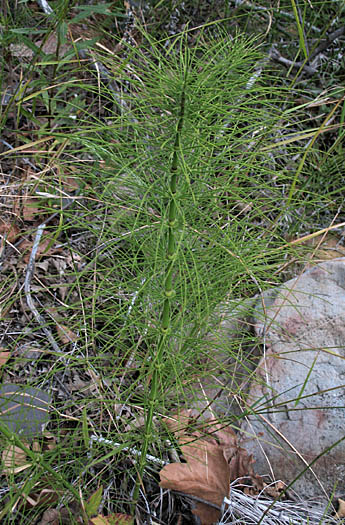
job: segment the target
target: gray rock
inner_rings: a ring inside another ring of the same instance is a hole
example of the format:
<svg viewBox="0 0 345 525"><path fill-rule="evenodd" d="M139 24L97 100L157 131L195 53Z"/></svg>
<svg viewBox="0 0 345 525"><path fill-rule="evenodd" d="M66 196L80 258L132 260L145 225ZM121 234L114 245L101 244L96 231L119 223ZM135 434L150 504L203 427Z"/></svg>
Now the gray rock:
<svg viewBox="0 0 345 525"><path fill-rule="evenodd" d="M242 428L242 445L256 458L255 469L258 474L269 474L288 483L296 480L292 488L307 498L331 496L334 490L338 493L345 493L345 292L345 257L319 264L296 278L289 281L268 296L265 308L258 304L256 330L265 345L265 354L260 362L247 399L248 404L255 414L249 416ZM296 479L310 463L311 467L300 478Z"/></svg>
<svg viewBox="0 0 345 525"><path fill-rule="evenodd" d="M10 431L14 433L20 438L31 439L40 435L49 420L49 406L51 402L51 398L49 394L37 388L29 387L24 385L6 384L0 385L0 423L6 426Z"/></svg>

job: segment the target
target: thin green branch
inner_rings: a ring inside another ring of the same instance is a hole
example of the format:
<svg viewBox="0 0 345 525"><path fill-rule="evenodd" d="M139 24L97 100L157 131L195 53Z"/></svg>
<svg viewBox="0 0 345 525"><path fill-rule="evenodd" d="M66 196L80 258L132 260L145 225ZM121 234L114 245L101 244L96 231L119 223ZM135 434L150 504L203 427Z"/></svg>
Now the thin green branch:
<svg viewBox="0 0 345 525"><path fill-rule="evenodd" d="M168 216L168 233L166 257L167 262L166 267L166 272L164 284L164 299L161 320L161 333L157 347L156 355L153 358L151 365L152 374L151 381L151 387L148 402L148 407L145 420L145 431L139 463L138 474L138 478L134 494L134 504L138 498L140 485L146 464L146 458L149 446L152 441L152 430L154 414L157 402L164 350L170 334L171 312L171 301L175 295L175 291L173 285L174 263L176 259L178 247L176 240L177 210L176 200L178 176L179 157L181 146L181 135L184 121L185 109L185 93L187 77L187 68L186 70L181 92L179 115L174 144L172 162L170 172L170 198Z"/></svg>

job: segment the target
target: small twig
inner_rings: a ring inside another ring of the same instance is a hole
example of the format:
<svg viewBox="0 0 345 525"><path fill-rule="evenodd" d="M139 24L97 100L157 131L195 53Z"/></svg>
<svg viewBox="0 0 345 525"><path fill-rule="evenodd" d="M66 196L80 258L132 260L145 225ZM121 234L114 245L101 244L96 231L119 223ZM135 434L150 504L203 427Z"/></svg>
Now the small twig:
<svg viewBox="0 0 345 525"><path fill-rule="evenodd" d="M308 58L308 61L312 60L312 59L325 50L338 38L344 34L345 34L345 25L338 29L328 35L327 39L319 44L319 46L312 52Z"/></svg>
<svg viewBox="0 0 345 525"><path fill-rule="evenodd" d="M121 452L128 452L132 454L137 457L141 457L141 451L133 447L124 447L123 448L121 444L105 438L103 437L99 437L94 434L90 435L90 442L91 442L90 446L92 447L92 441L101 444L105 444L110 445L113 447L122 447ZM168 463L161 459L146 453L146 460L153 463L157 464L162 467L163 467Z"/></svg>
<svg viewBox="0 0 345 525"><path fill-rule="evenodd" d="M285 66L289 68L291 67L294 69L298 69L302 68L307 74L312 75L316 73L317 72L316 68L313 67L308 65L301 61L297 62L288 59L282 56L278 50L273 46L272 47L269 54L271 60L280 63Z"/></svg>
<svg viewBox="0 0 345 525"><path fill-rule="evenodd" d="M153 523L151 516L152 514L145 492L141 489L139 490L141 497L144 502L146 507L147 517L150 525L154 524Z"/></svg>
<svg viewBox="0 0 345 525"><path fill-rule="evenodd" d="M34 304L31 294L31 282L35 267L35 260L40 241L44 230L46 226L45 222L38 227L27 267L25 278L24 288L27 304L29 308L34 316L37 322L41 327L51 345L55 352L61 354L63 353L60 349L55 340L53 336L47 327L44 319L38 311Z"/></svg>
<svg viewBox="0 0 345 525"><path fill-rule="evenodd" d="M327 39L322 42L315 50L310 53L306 61L302 61L296 62L288 59L282 56L278 50L273 46L269 53L270 59L277 62L282 64L287 67L295 69L301 69L309 75L313 75L317 72L316 68L306 63L309 62L322 52L326 50L334 41L345 33L345 26L343 26L338 29L330 34Z"/></svg>
<svg viewBox="0 0 345 525"><path fill-rule="evenodd" d="M55 352L63 355L64 353L60 349L49 329L47 328L45 320L39 313L34 304L31 294L31 282L35 267L35 260L41 237L46 226L47 222L45 222L38 227L27 267L25 278L24 288L27 304L35 318L37 322L41 327L51 345ZM61 382L56 375L56 379L67 395L69 395L68 391L62 382Z"/></svg>
<svg viewBox="0 0 345 525"><path fill-rule="evenodd" d="M44 12L45 14L50 15L54 12L53 10L48 3L47 0L37 0L37 2Z"/></svg>

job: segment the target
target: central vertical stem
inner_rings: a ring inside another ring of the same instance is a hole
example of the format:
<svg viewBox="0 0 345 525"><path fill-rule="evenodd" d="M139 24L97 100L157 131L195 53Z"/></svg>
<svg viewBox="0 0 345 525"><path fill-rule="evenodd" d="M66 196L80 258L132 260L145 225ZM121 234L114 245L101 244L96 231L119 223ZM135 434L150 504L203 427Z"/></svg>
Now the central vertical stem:
<svg viewBox="0 0 345 525"><path fill-rule="evenodd" d="M160 324L161 334L158 341L156 353L152 360L150 365L151 373L151 385L145 422L145 432L139 461L138 476L134 494L134 503L138 498L140 485L143 475L146 463L146 457L149 445L152 443L152 424L157 401L161 372L164 365L162 362L166 342L169 336L171 317L171 301L175 294L173 283L174 264L177 253L176 235L177 213L176 197L177 191L178 173L179 157L181 142L181 134L184 122L185 104L185 91L186 77L185 77L180 100L180 108L173 149L173 154L170 172L169 199L167 219L168 233L167 238L166 261L166 267L164 285L164 298Z"/></svg>

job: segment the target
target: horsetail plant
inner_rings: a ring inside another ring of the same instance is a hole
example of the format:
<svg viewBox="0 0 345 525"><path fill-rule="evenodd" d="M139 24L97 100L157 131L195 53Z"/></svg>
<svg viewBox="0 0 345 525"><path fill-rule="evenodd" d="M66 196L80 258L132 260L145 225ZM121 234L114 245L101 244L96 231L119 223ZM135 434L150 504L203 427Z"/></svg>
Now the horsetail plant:
<svg viewBox="0 0 345 525"><path fill-rule="evenodd" d="M151 387L148 402L148 407L145 420L145 430L139 464L139 474L133 501L137 500L139 493L139 485L142 479L149 445L152 441L152 426L158 395L158 388L161 378L162 362L166 340L170 335L171 307L171 301L176 295L173 281L174 265L177 255L178 245L176 241L177 215L177 203L176 205L179 161L179 156L183 154L181 146L181 136L184 120L185 98L185 86L188 76L189 59L188 47L181 48L181 54L184 58L183 62L185 69L183 82L180 95L178 121L176 129L170 172L170 186L167 219L166 271L165 269L164 293L163 306L161 320L161 333L157 348L156 354L151 361Z"/></svg>
<svg viewBox="0 0 345 525"><path fill-rule="evenodd" d="M109 494L113 507L124 513L130 504L141 504L140 490L149 478L151 466L145 463L150 454L161 459L166 456L165 429L156 424L156 419L174 414L182 407L197 407L202 396L200 384L205 380L226 392L229 398L243 395L228 366L229 359L246 367L249 359L242 349L253 334L222 340L217 333L217 308L226 301L229 309L277 278L275 273L288 249L282 230L275 222L286 202L294 173L284 169L283 157L290 158L290 142L283 144L278 153L270 146L283 137L294 116L283 88L267 81L267 62L253 39L232 35L218 25L188 31L157 43L142 30L140 46L128 46L121 55L107 55L95 50L99 76L90 83L79 79L80 97L55 95L55 103L62 109L57 125L49 135L64 146L49 177L72 174L80 183L80 193L74 208L61 209L61 232L71 243L71 260L77 252L83 262L79 270L74 262L60 309L68 308L71 329L80 335L78 346L69 361L70 372L97 370L100 387L97 397L92 394L80 416L84 424L75 428L65 466L67 477L70 458L75 479L85 481L89 470L92 481L107 477L115 484ZM47 176L40 180L39 193L50 194L58 183ZM90 426L95 433L89 455L74 453L73 446L87 447ZM134 469L123 469L124 450L133 459ZM124 479L127 491L121 502L117 490ZM296 187L291 204L297 208L300 189ZM86 233L85 246L74 239L81 232ZM222 413L225 422L231 420L227 406ZM59 371L58 361L52 368L51 377ZM100 65L104 65L108 73L103 77ZM216 335L211 347L208 335ZM73 410L80 407L73 397Z"/></svg>
<svg viewBox="0 0 345 525"><path fill-rule="evenodd" d="M253 40L231 36L219 27L214 35L201 31L190 49L188 30L171 41L157 42L144 33L146 44L137 49L129 47L130 64L118 67L119 81L128 86L121 94L121 101L110 91L103 92L117 109L107 126L92 124L87 134L82 129L77 138L90 151L105 161L102 200L110 210L104 228L105 246L117 249L125 235L126 248L116 251L116 266L111 274L107 270L106 287L100 282L99 293L110 297L118 293L117 286L136 298L129 315L125 306L113 310L111 322L117 326L117 339L111 338L112 351L118 340L133 340L131 351L137 366L137 376L119 395L134 399L144 412L144 428L140 435L133 503L138 503L140 489L147 474L146 461L148 452L160 442L154 420L157 414L167 414L198 396L193 379L208 374L206 365L210 356L205 336L212 328L212 317L217 306L228 295L239 298L257 285L281 259L281 252L274 248L284 242L277 233L267 240L267 225L280 210L279 195L271 181L283 180L286 185L289 176L272 169L265 146L279 127L287 124L277 102L283 91L261 82L262 54ZM229 346L225 351L237 360L236 349ZM216 357L214 365L226 372L223 364ZM118 351L122 360L123 350L120 344Z"/></svg>

